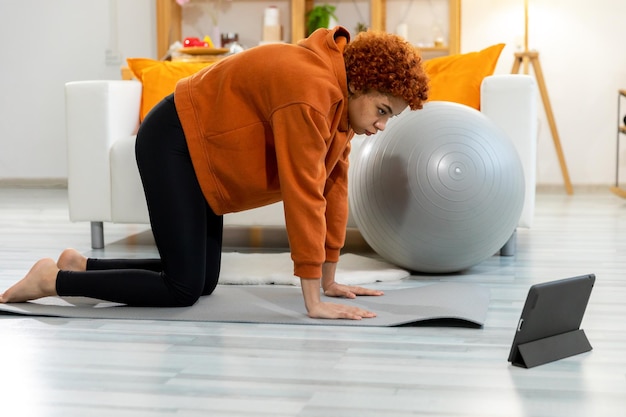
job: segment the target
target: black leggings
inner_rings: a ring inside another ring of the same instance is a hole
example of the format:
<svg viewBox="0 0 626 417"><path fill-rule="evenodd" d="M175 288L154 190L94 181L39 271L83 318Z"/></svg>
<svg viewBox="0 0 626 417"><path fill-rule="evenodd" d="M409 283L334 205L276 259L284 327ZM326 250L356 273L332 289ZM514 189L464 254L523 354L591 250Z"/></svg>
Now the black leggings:
<svg viewBox="0 0 626 417"><path fill-rule="evenodd" d="M194 171L183 131L174 104L171 94L155 107L144 120L138 132L136 144L136 156L148 207L151 225L160 259L88 259L86 272L60 271L57 277L57 293L61 296L85 296L137 306L189 306L196 302L200 296L211 294L217 285L220 270L223 227L223 217L215 215L203 196Z"/></svg>

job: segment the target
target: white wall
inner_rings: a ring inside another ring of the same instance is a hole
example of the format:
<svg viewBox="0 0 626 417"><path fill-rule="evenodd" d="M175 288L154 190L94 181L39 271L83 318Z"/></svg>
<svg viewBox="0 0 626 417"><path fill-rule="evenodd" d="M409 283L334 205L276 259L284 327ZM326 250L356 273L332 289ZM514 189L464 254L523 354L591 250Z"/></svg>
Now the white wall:
<svg viewBox="0 0 626 417"><path fill-rule="evenodd" d="M131 56L155 56L156 50L153 0L1 0L0 5L0 92L0 181L64 182L67 177L64 108L64 85L67 81L93 79L120 79L120 67L125 58ZM106 50L111 50L112 61L106 62ZM117 35L110 30L117 28Z"/></svg>
<svg viewBox="0 0 626 417"><path fill-rule="evenodd" d="M153 0L1 0L0 5L0 37L3 41L0 60L0 181L16 180L65 179L66 170L63 84L71 80L119 78L119 63L106 64L105 51L112 48L118 57L143 56L156 58ZM614 181L617 90L626 87L626 55L622 53L626 30L626 2L622 0L530 0L530 48L538 50L571 178L574 185L608 185ZM523 38L523 0L463 0L461 49L465 52L474 51L499 42L506 42L496 73L509 73L513 63L513 55ZM563 184L561 173L542 106L538 150L538 183L543 184ZM259 11L244 16L239 8L226 4L236 18L220 18L223 32L242 23L253 30L263 24ZM358 12L352 1L340 0L339 16L350 16L343 21L351 31L360 14L369 14L367 4L357 0ZM193 22L189 29L202 32L202 22ZM112 4L117 6L118 19L110 20ZM117 27L118 37L110 35L111 27ZM626 143L622 157L626 160ZM387 0L395 4L401 0Z"/></svg>
<svg viewBox="0 0 626 417"><path fill-rule="evenodd" d="M613 184L615 177L615 146L617 119L617 89L626 89L626 56L623 52L626 38L626 0L529 0L529 48L538 51L541 64L572 183L588 185ZM462 51L476 50L495 43L503 42L507 44L500 58L496 73L510 73L517 45L523 45L524 21L523 0L464 0L462 8ZM564 184L543 106L540 105L540 132L538 142L538 169L537 178L539 184ZM623 163L626 166L626 152L620 152ZM626 150L626 141L622 149Z"/></svg>

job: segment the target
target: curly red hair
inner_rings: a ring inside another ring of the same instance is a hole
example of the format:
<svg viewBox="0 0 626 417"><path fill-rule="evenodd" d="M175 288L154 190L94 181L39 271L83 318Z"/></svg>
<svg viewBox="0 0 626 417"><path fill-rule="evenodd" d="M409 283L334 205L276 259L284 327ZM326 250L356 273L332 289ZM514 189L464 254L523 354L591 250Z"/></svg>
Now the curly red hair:
<svg viewBox="0 0 626 417"><path fill-rule="evenodd" d="M429 80L423 68L421 56L417 48L400 36L384 32L372 31L358 33L354 40L347 44L344 50L344 57L348 82L356 91L365 92L373 90L404 99L412 110L421 109L428 98L428 84Z"/></svg>

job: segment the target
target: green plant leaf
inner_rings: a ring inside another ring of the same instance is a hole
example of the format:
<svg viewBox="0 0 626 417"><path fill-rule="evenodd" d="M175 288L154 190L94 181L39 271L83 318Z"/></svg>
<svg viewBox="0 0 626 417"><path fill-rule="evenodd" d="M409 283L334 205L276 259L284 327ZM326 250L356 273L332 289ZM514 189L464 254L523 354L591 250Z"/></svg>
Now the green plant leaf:
<svg viewBox="0 0 626 417"><path fill-rule="evenodd" d="M316 30L320 28L324 28L328 27L331 17L338 20L335 14L336 6L326 4L313 7L307 14L307 36L314 32Z"/></svg>

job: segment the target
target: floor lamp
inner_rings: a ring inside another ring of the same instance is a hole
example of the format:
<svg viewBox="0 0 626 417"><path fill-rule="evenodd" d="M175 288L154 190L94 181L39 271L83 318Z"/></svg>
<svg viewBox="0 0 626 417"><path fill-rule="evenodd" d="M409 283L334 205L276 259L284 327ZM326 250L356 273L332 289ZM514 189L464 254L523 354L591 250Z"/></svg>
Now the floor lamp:
<svg viewBox="0 0 626 417"><path fill-rule="evenodd" d="M567 194L573 194L573 188L570 179L567 167L555 121L539 59L539 53L536 51L529 51L528 46L528 0L524 0L525 29L524 36L524 51L515 53L515 59L512 70L513 75L518 73L523 63L523 68L524 74L528 74L529 63L532 65L539 89L551 132L553 140L559 161L563 178L565 183L565 187Z"/></svg>

